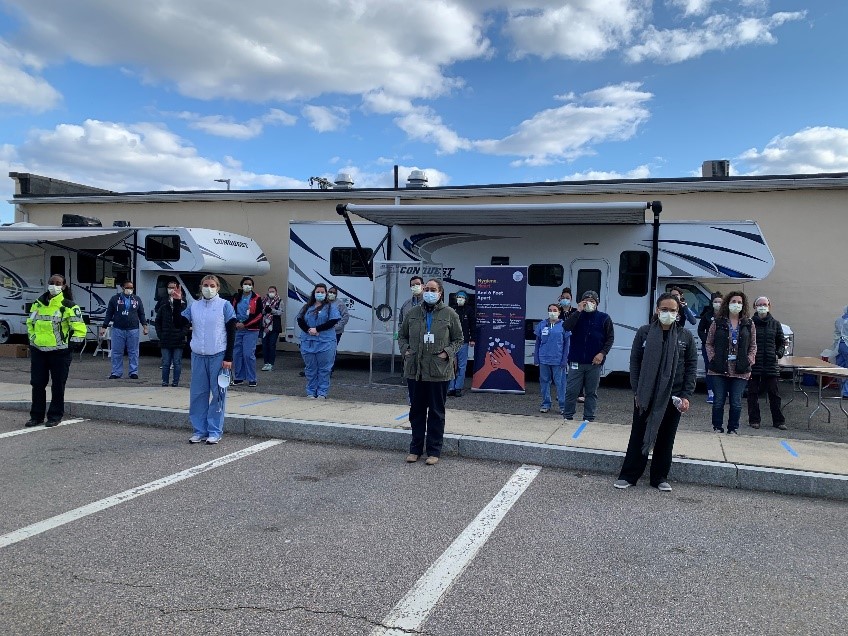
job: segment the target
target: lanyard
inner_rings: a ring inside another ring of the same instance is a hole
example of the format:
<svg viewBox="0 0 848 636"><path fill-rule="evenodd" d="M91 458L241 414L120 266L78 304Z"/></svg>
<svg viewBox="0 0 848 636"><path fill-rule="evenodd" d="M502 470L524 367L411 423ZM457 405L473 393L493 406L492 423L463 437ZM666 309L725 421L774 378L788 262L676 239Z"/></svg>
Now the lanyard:
<svg viewBox="0 0 848 636"><path fill-rule="evenodd" d="M426 323L427 333L431 333L431 330L433 318L433 312L425 312L425 319Z"/></svg>
<svg viewBox="0 0 848 636"><path fill-rule="evenodd" d="M738 325L735 329L731 324L730 330L731 336L731 340L733 345L736 346L738 342L738 338L739 330Z"/></svg>

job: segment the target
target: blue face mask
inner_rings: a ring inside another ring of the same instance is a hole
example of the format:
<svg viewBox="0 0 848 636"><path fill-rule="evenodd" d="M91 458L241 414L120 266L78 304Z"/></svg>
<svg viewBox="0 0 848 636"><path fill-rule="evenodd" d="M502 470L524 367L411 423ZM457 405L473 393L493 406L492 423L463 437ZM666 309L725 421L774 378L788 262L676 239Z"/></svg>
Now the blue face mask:
<svg viewBox="0 0 848 636"><path fill-rule="evenodd" d="M423 299L425 303L430 304L434 304L438 302L439 298L439 293L431 291L425 291L423 294Z"/></svg>
<svg viewBox="0 0 848 636"><path fill-rule="evenodd" d="M325 293L316 292L315 295L315 299L322 302L324 301L326 297Z"/></svg>

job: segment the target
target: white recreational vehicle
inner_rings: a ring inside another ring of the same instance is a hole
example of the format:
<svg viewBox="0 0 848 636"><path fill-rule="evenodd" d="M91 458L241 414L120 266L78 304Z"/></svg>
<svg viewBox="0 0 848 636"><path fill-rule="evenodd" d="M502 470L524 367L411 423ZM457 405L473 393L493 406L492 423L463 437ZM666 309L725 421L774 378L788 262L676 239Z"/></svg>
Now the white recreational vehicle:
<svg viewBox="0 0 848 636"><path fill-rule="evenodd" d="M601 309L610 315L615 325L615 345L605 363L604 373L628 371L630 350L635 331L650 318L656 296L672 285L682 288L688 304L697 317L710 298L709 283L743 282L765 278L774 266L774 258L757 224L752 221L660 221L661 203L455 205L370 205L348 204L337 208L346 223L291 222L288 282L287 341L296 342L298 330L293 318L318 281L334 285L348 306L351 317L339 346L339 352L391 354L390 338L374 338L374 332L397 332L397 309L409 296L409 276L439 274L449 297L464 289L473 302L476 265L519 265L528 267L525 363L533 364L533 326L546 316L547 304L556 301L563 287L570 287L576 300L588 289L599 292ZM381 261L408 261L408 265L395 266L397 297L380 298L371 277ZM351 223L349 213L372 223ZM697 338L696 326L689 326Z"/></svg>
<svg viewBox="0 0 848 636"><path fill-rule="evenodd" d="M20 223L0 227L0 343L6 343L12 335L27 333L26 322L31 304L46 288L46 282L51 274L60 273L66 276L76 302L82 310L87 323L99 325L106 311L108 302L125 280L132 280L151 322L150 339L157 339L152 323L155 302L167 296L167 282L173 278L178 280L189 303L199 296L200 281L205 274L240 275L264 275L271 268L262 250L253 239L232 233L209 229L176 227L133 228L125 226L101 228L99 220L65 214L62 226L51 227ZM222 278L222 295L226 296L229 289ZM89 337L96 338L94 330L90 330Z"/></svg>

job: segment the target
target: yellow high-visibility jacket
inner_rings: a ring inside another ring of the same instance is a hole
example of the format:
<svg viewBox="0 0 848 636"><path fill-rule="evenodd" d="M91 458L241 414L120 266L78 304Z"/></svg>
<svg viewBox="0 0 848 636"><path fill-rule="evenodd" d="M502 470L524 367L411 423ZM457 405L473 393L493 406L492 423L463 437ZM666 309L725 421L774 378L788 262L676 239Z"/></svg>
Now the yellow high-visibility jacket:
<svg viewBox="0 0 848 636"><path fill-rule="evenodd" d="M70 344L82 345L85 341L87 329L79 307L69 300L65 300L63 292L53 296L46 292L33 303L27 325L30 344L43 351L54 351L67 349Z"/></svg>

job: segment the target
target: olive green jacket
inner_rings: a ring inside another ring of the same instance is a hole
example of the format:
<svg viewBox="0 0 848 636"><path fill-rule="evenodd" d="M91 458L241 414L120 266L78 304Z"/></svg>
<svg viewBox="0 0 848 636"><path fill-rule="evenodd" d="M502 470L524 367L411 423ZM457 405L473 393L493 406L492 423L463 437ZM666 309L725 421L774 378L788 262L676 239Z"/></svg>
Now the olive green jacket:
<svg viewBox="0 0 848 636"><path fill-rule="evenodd" d="M433 382L445 382L455 378L454 365L457 351L462 347L464 341L460 319L455 311L440 301L434 308L431 329L434 339L434 343L425 343L424 338L427 331L424 303L413 308L405 315L399 333L399 349L404 361L404 377L408 379ZM448 355L446 361L438 356L443 351Z"/></svg>

